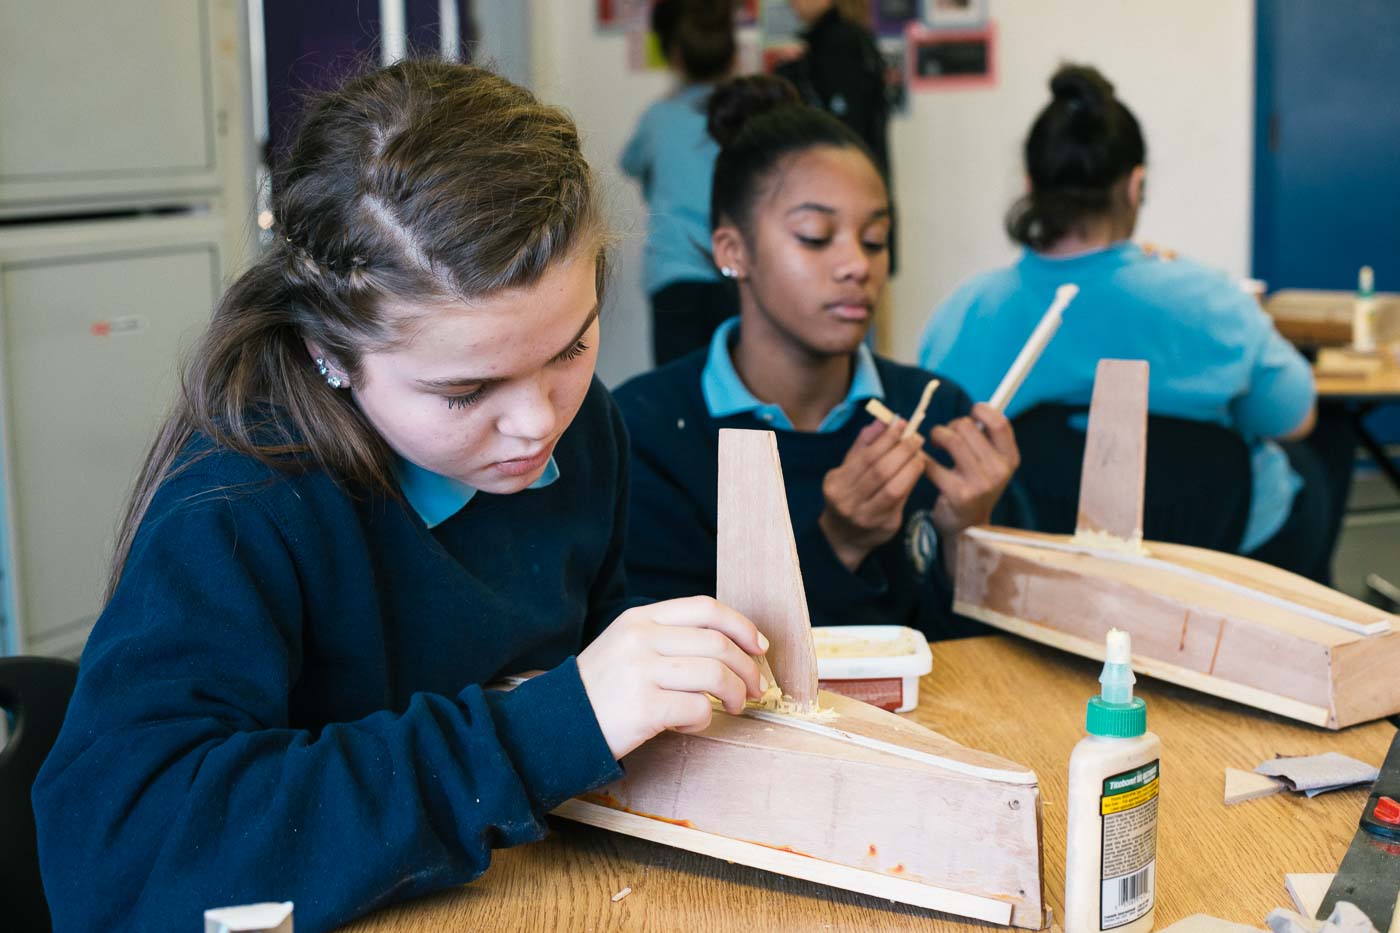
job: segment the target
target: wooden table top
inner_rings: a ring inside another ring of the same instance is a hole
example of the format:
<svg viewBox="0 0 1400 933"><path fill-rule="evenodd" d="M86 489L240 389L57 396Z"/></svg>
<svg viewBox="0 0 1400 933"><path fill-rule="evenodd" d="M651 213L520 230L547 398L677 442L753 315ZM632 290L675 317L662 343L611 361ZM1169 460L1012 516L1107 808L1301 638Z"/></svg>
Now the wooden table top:
<svg viewBox="0 0 1400 933"><path fill-rule="evenodd" d="M1314 370L1314 377L1319 398L1341 400L1352 399L1360 401L1390 401L1400 399L1400 368L1390 368L1363 376L1324 375Z"/></svg>
<svg viewBox="0 0 1400 933"><path fill-rule="evenodd" d="M953 931L987 925L778 876L555 819L553 836L542 842L496 853L491 869L471 885L383 910L344 929L356 933L409 933L444 930L774 930ZM1290 904L1284 885L1285 872L1334 872L1353 834L1367 793L1359 788L1311 798L1287 793L1226 807L1222 801L1224 768L1248 769L1273 756L1337 751L1380 766L1396 728L1384 720L1333 733L1155 681L1139 679L1138 693L1148 701L1148 726L1162 738L1162 791L1159 829L1157 929L1198 911L1260 927L1269 909ZM1042 795L1045 897L1058 925L1063 909L1067 760L1082 733L1085 701L1098 690L1099 664L1012 637L995 635L934 645L934 670L921 683L919 708L908 716L970 746L1010 758L1036 770ZM628 886L632 893L615 903L611 896Z"/></svg>

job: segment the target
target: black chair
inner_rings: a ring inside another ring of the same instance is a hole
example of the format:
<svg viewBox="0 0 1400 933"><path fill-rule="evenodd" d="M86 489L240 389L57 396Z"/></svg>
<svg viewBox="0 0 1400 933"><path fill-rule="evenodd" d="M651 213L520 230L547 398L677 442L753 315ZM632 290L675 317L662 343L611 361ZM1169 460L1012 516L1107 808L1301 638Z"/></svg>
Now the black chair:
<svg viewBox="0 0 1400 933"><path fill-rule="evenodd" d="M1144 538L1229 552L1239 551L1248 517L1252 483L1250 451L1240 434L1220 425L1167 416L1149 415L1144 504ZM1042 404L1013 419L1022 461L1010 489L1022 527L1041 532L1068 534L1075 532L1088 407Z"/></svg>
<svg viewBox="0 0 1400 933"><path fill-rule="evenodd" d="M13 729L8 742L0 751L0 925L11 931L50 931L50 915L40 879L31 791L36 775L55 742L76 683L77 665L65 660L35 657L0 657L0 716L7 709L13 714Z"/></svg>

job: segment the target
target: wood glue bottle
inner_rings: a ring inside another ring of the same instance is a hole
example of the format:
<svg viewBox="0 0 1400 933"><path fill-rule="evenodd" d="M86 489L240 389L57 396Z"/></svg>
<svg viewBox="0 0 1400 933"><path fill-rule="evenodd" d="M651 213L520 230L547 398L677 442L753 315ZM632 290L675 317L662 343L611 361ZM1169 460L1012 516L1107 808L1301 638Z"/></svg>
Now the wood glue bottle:
<svg viewBox="0 0 1400 933"><path fill-rule="evenodd" d="M1100 679L1101 694L1088 700L1086 719L1087 736L1073 749L1069 766L1065 909L1065 933L1091 933L1113 930L1123 933L1147 933L1153 926L1156 892L1156 850L1161 740L1146 729L1145 701L1133 696L1130 634L1116 629L1108 632L1106 660Z"/></svg>

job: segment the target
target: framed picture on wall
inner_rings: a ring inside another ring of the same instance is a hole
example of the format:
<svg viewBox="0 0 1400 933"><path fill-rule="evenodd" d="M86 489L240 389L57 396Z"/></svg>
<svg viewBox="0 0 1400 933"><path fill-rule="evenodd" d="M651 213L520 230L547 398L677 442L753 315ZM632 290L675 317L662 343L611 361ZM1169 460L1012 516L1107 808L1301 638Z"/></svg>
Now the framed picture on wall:
<svg viewBox="0 0 1400 933"><path fill-rule="evenodd" d="M870 9L872 30L880 37L901 37L909 23L917 21L920 15L921 0L871 0Z"/></svg>
<svg viewBox="0 0 1400 933"><path fill-rule="evenodd" d="M932 29L969 29L980 28L988 23L988 0L922 0L924 8L924 22Z"/></svg>
<svg viewBox="0 0 1400 933"><path fill-rule="evenodd" d="M751 26L757 23L759 12L759 0L737 0L735 7L735 21L737 26Z"/></svg>
<svg viewBox="0 0 1400 933"><path fill-rule="evenodd" d="M994 24L989 22L983 28L972 30L933 30L914 24L906 32L906 63L909 87L916 91L988 87L994 85L996 76L995 33Z"/></svg>

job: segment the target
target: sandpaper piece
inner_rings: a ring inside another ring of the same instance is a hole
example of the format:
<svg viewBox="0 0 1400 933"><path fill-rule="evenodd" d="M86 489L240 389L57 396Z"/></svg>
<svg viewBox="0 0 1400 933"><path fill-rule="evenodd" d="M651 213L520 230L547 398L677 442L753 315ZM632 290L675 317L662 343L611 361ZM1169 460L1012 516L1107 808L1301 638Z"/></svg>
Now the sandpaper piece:
<svg viewBox="0 0 1400 933"><path fill-rule="evenodd" d="M1309 792L1309 796L1330 790L1361 784L1372 784L1379 776L1379 770L1373 766L1335 752L1329 752L1324 754L1298 757L1281 757L1263 762L1254 769L1254 773L1282 779L1293 790Z"/></svg>
<svg viewBox="0 0 1400 933"><path fill-rule="evenodd" d="M1226 768L1224 783L1224 804L1229 805L1273 795L1289 788L1278 779L1233 768Z"/></svg>

